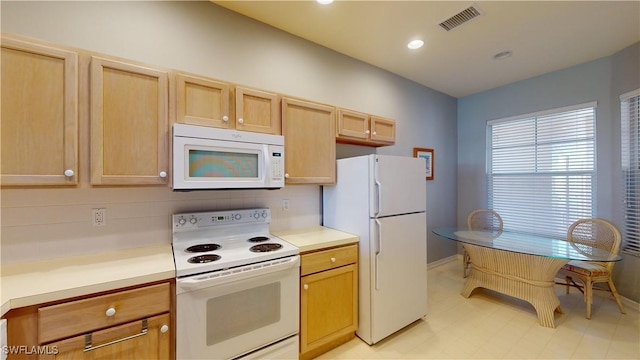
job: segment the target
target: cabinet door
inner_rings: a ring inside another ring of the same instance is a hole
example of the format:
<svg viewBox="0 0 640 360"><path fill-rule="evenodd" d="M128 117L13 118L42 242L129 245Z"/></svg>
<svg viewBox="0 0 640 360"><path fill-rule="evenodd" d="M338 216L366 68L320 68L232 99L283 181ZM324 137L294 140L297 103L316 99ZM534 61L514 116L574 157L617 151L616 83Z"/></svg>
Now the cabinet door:
<svg viewBox="0 0 640 360"><path fill-rule="evenodd" d="M2 122L1 141L1 175L0 182L3 186L10 185L77 185L78 161L78 58L76 53L64 50L22 41L2 36L1 55L1 114Z"/></svg>
<svg viewBox="0 0 640 360"><path fill-rule="evenodd" d="M336 174L336 165L335 107L288 98L282 98L282 114L283 134L285 138L285 183L290 184L335 184Z"/></svg>
<svg viewBox="0 0 640 360"><path fill-rule="evenodd" d="M371 116L371 135L370 137L372 141L379 143L391 144L395 143L395 121L391 119L381 118L382 117Z"/></svg>
<svg viewBox="0 0 640 360"><path fill-rule="evenodd" d="M170 359L170 314L164 314L146 319L146 332L144 322L141 320L91 333L90 338L85 334L45 345L42 349L50 354L41 354L39 359L53 359L57 360L68 359L84 359L88 360L109 359Z"/></svg>
<svg viewBox="0 0 640 360"><path fill-rule="evenodd" d="M113 60L92 56L91 68L91 184L99 185L167 184L168 162L169 158L168 147L168 76L166 72Z"/></svg>
<svg viewBox="0 0 640 360"><path fill-rule="evenodd" d="M337 133L338 139L355 139L363 141L368 140L370 132L369 127L369 115L344 109L338 109L338 120Z"/></svg>
<svg viewBox="0 0 640 360"><path fill-rule="evenodd" d="M237 130L280 135L282 132L279 104L279 98L277 94L270 93L252 89L240 87L236 87L236 101L235 105L236 113L236 121L235 126Z"/></svg>
<svg viewBox="0 0 640 360"><path fill-rule="evenodd" d="M301 353L305 352L326 344L338 337L351 333L357 330L358 319L357 314L358 295L357 282L357 264L349 265L302 277L301 282L301 330L300 334L301 340Z"/></svg>
<svg viewBox="0 0 640 360"><path fill-rule="evenodd" d="M180 123L221 128L234 128L234 123L230 117L230 87L228 84L208 79L181 74L176 74L176 96L175 103L177 114L176 122Z"/></svg>

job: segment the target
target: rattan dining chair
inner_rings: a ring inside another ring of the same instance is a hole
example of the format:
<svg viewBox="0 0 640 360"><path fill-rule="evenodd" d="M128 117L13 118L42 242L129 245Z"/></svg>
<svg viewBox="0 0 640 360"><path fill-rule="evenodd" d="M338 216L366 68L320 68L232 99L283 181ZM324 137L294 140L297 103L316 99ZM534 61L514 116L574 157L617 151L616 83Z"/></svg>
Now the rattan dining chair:
<svg viewBox="0 0 640 360"><path fill-rule="evenodd" d="M569 261L558 273L564 276L566 283L566 293L569 294L570 287L576 287L584 296L584 300L586 303L586 318L591 319L591 307L593 300L593 283L607 283L610 291L616 301L621 313L626 314L618 293L612 280L612 272L615 262L599 262ZM616 255L619 251L621 240L621 235L618 229L611 223L604 219L581 219L576 221L569 227L567 235L567 240L574 243L580 249L581 244L585 244L585 252L588 252L591 247L601 248ZM582 285L576 284L576 280L582 283Z"/></svg>
<svg viewBox="0 0 640 360"><path fill-rule="evenodd" d="M467 228L470 230L475 230L492 231L499 233L503 231L503 221L499 214L493 210L487 209L477 209L468 214L467 221ZM470 264L470 257L463 244L463 277L467 277Z"/></svg>

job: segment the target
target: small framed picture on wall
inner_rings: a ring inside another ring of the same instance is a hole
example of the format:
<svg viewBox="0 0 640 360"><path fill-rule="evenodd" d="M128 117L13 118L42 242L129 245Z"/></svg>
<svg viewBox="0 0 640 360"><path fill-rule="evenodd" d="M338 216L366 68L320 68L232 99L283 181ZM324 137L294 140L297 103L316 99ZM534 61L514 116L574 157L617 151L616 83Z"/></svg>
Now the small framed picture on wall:
<svg viewBox="0 0 640 360"><path fill-rule="evenodd" d="M426 180L434 180L434 150L427 148L413 148L413 156L417 158L424 158L426 163L425 168Z"/></svg>

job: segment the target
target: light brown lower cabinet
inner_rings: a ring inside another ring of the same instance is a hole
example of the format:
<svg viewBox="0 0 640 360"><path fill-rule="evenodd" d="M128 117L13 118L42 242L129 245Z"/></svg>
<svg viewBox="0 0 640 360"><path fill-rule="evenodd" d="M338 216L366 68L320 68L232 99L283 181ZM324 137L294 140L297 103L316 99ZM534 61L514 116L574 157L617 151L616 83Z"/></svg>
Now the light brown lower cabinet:
<svg viewBox="0 0 640 360"><path fill-rule="evenodd" d="M47 344L42 347L43 351L56 354L41 355L40 359L64 360L81 359L170 359L170 337L169 328L170 314L163 314L87 334L80 335L67 339Z"/></svg>
<svg viewBox="0 0 640 360"><path fill-rule="evenodd" d="M300 360L311 359L336 347L352 339L358 326L358 282L357 245L350 245L301 255L301 297Z"/></svg>
<svg viewBox="0 0 640 360"><path fill-rule="evenodd" d="M19 359L57 360L140 359L157 359L162 360L175 358L175 335L172 312L175 289L175 283L170 281L116 290L110 292L10 310L5 316L7 323L8 360Z"/></svg>

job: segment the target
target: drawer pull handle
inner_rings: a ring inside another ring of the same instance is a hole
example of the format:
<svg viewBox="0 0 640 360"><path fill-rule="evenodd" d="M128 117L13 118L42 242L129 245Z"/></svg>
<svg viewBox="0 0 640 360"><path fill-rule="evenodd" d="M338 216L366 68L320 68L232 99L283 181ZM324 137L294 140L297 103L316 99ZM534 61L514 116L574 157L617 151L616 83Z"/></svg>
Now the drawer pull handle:
<svg viewBox="0 0 640 360"><path fill-rule="evenodd" d="M336 261L336 258L335 257L331 257L330 261L333 263L337 262Z"/></svg>
<svg viewBox="0 0 640 360"><path fill-rule="evenodd" d="M169 329L170 328L166 325L162 325L160 329L161 333L166 333Z"/></svg>
<svg viewBox="0 0 640 360"><path fill-rule="evenodd" d="M142 327L141 332L136 334L119 339L106 343L95 346L92 345L92 333L85 334L85 346L83 352L87 352L118 343L139 337L148 334L148 320L143 318L142 323Z"/></svg>
<svg viewBox="0 0 640 360"><path fill-rule="evenodd" d="M111 317L111 316L115 315L116 312L115 308L111 307L112 308L107 309L105 313L105 314L107 317Z"/></svg>

